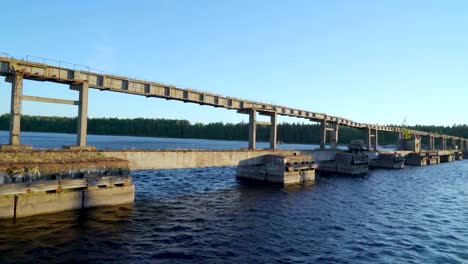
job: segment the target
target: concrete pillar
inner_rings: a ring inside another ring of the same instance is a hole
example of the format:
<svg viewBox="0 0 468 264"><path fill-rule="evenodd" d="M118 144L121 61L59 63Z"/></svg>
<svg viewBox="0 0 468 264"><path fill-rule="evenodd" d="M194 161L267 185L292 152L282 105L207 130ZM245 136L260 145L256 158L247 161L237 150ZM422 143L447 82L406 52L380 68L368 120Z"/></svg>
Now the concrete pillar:
<svg viewBox="0 0 468 264"><path fill-rule="evenodd" d="M256 147L256 117L257 113L255 109L252 109L249 113L249 149L255 149Z"/></svg>
<svg viewBox="0 0 468 264"><path fill-rule="evenodd" d="M434 136L429 136L429 150L433 150L435 149Z"/></svg>
<svg viewBox="0 0 468 264"><path fill-rule="evenodd" d="M320 137L320 150L324 150L325 149L327 134L327 125L326 120L322 120L321 122Z"/></svg>
<svg viewBox="0 0 468 264"><path fill-rule="evenodd" d="M365 143L367 147L368 150L371 150L372 138L371 129L368 127L366 127L365 130Z"/></svg>
<svg viewBox="0 0 468 264"><path fill-rule="evenodd" d="M373 139L373 150L376 151L378 150L378 131L376 128L374 132L375 132Z"/></svg>
<svg viewBox="0 0 468 264"><path fill-rule="evenodd" d="M88 98L89 86L87 82L83 82L83 83L72 85L72 89L79 91L78 120L77 139L77 146L81 147L85 147L87 143L87 128L88 106Z"/></svg>
<svg viewBox="0 0 468 264"><path fill-rule="evenodd" d="M398 132L397 145L396 145L398 150L403 150L404 148L404 141L403 132L399 131L401 132Z"/></svg>
<svg viewBox="0 0 468 264"><path fill-rule="evenodd" d="M20 132L21 110L22 106L23 84L23 76L19 74L14 75L9 77L5 80L12 83L11 90L11 98L10 121L10 125L9 144L16 146L20 145Z"/></svg>
<svg viewBox="0 0 468 264"><path fill-rule="evenodd" d="M337 149L338 141L339 125L337 124L333 124L330 138L331 149Z"/></svg>
<svg viewBox="0 0 468 264"><path fill-rule="evenodd" d="M442 150L446 150L447 148L447 144L446 139L444 136L442 139Z"/></svg>
<svg viewBox="0 0 468 264"><path fill-rule="evenodd" d="M270 137L270 148L272 149L276 149L277 147L277 113L272 113L271 116Z"/></svg>

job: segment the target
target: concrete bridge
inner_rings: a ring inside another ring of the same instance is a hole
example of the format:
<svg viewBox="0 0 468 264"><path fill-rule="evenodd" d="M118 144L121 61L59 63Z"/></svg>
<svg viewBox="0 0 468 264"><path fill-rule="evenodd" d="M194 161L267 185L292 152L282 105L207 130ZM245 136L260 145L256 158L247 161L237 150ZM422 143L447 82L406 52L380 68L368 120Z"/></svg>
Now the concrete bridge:
<svg viewBox="0 0 468 264"><path fill-rule="evenodd" d="M258 124L271 124L270 135L270 149L276 149L277 139L277 116L281 115L310 120L321 124L320 148L325 149L326 144L330 143L332 149L336 149L339 135L339 126L345 126L364 130L367 136L365 140L370 149L377 150L378 140L378 131L394 132L399 135L399 139L403 138L404 129L399 127L362 123L343 118L301 109L296 109L284 106L262 103L185 88L123 76L103 73L84 66L37 58L33 59L17 59L5 56L0 56L0 75L6 77L6 81L11 83L11 94L10 129L9 144L0 146L1 149L20 149L29 147L21 145L20 134L21 104L23 100L74 105L78 105L78 120L77 143L71 148L82 149L89 149L86 142L88 106L88 88L160 98L236 110L239 114L249 114L249 149L256 149L256 128ZM67 85L72 89L79 92L79 97L76 101L23 95L23 79L45 82L53 82ZM441 140L442 151L452 148L468 149L468 140L464 138L413 130L409 130L406 132L416 138L429 137L429 149L435 150L435 139ZM271 121L267 123L257 121L257 114L269 116Z"/></svg>

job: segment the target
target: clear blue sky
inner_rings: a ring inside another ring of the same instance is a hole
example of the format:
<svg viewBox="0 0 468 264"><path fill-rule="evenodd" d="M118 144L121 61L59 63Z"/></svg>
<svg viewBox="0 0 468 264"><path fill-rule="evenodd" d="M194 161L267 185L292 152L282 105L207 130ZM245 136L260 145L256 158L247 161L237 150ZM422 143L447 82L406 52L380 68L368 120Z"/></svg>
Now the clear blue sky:
<svg viewBox="0 0 468 264"><path fill-rule="evenodd" d="M1 7L2 27L0 37L0 51L20 58L28 54L82 64L112 72L243 98L269 102L341 116L362 122L389 124L399 124L407 116L409 124L434 124L447 125L467 123L468 79L468 1L432 1L428 0L358 1L334 0L310 1L191 1L2 1ZM231 122L246 121L248 117L228 110L178 102L91 90L89 116L94 117L145 117L186 119L196 122ZM77 94L63 85L25 81L25 94L61 98L76 98ZM76 107L30 102L24 102L23 111L27 114L76 116ZM0 80L0 113L8 112L10 96L9 84ZM282 117L279 121L302 121Z"/></svg>

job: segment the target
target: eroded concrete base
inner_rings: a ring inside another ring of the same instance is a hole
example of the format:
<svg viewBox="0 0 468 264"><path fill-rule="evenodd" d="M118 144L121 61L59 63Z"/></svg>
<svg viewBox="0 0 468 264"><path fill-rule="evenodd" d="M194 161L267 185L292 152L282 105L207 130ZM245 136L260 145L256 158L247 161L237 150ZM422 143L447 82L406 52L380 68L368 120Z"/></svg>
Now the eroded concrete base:
<svg viewBox="0 0 468 264"><path fill-rule="evenodd" d="M127 204L133 203L135 188L133 184L125 186L103 187L104 188L92 187L88 189L79 190L67 190L57 193L42 192L38 193L0 196L0 219L11 219L58 212L104 206Z"/></svg>
<svg viewBox="0 0 468 264"><path fill-rule="evenodd" d="M83 208L88 208L102 206L118 205L123 204L133 203L135 195L135 186L133 185L108 188L103 188L97 187L89 188L83 192L84 197L83 202Z"/></svg>
<svg viewBox="0 0 468 264"><path fill-rule="evenodd" d="M369 170L369 159L368 154L361 152L356 153L336 153L336 159L332 161L324 161L320 162L318 167L318 171L329 174L333 174L337 173L337 174L360 175L367 174Z"/></svg>
<svg viewBox="0 0 468 264"><path fill-rule="evenodd" d="M293 184L315 181L315 170L317 166L314 162L312 156L299 156L293 155L289 156L277 155L265 155L265 156L244 160L240 162L236 172L236 177L242 179L261 181L284 184Z"/></svg>
<svg viewBox="0 0 468 264"><path fill-rule="evenodd" d="M377 168L398 169L404 169L405 159L401 154L394 152L396 153L379 153L376 157L375 159L370 160L369 166L373 168Z"/></svg>

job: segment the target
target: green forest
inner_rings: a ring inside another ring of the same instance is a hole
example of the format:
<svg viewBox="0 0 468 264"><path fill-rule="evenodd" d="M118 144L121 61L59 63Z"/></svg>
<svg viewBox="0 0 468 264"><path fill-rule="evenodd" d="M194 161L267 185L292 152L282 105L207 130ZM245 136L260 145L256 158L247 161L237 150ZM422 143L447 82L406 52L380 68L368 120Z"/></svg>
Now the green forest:
<svg viewBox="0 0 468 264"><path fill-rule="evenodd" d="M88 133L98 135L114 135L183 138L230 140L248 140L248 123L224 123L220 122L207 124L197 123L193 124L186 120L156 119L140 118L130 119L108 118L90 118L88 122ZM24 115L21 119L21 131L38 132L76 133L77 127L77 119L68 117L54 117L32 116ZM311 124L293 123L282 123L278 125L278 140L287 143L319 144L320 129L320 125L312 123ZM418 126L408 126L407 128L436 133L458 136L468 138L468 125L440 126ZM364 139L365 135L363 130L352 128L340 127L339 136L339 144L347 144L353 139ZM395 133L379 132L379 145L385 145L396 144L397 136ZM265 125L259 125L257 129L257 141L269 141L269 126ZM0 130L9 130L9 114L4 114L0 116Z"/></svg>

